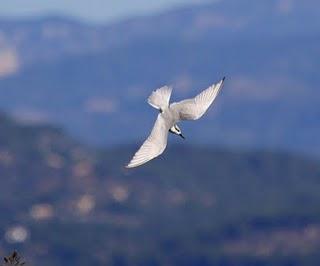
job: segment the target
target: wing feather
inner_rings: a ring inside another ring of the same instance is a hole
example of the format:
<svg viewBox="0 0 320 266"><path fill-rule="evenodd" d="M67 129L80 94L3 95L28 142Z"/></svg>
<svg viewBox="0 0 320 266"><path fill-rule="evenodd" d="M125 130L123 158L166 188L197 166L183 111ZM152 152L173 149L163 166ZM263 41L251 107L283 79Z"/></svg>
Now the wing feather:
<svg viewBox="0 0 320 266"><path fill-rule="evenodd" d="M166 147L169 128L168 124L162 116L163 115L159 114L152 130L149 136L139 149L135 154L130 162L125 168L133 168L141 165L153 159L162 154Z"/></svg>
<svg viewBox="0 0 320 266"><path fill-rule="evenodd" d="M196 120L203 116L203 115L208 109L216 98L223 85L225 78L223 78L220 82L211 86L205 90L203 91L194 98L185 100L175 103L171 104L170 107L171 108L177 112L178 112L180 120Z"/></svg>

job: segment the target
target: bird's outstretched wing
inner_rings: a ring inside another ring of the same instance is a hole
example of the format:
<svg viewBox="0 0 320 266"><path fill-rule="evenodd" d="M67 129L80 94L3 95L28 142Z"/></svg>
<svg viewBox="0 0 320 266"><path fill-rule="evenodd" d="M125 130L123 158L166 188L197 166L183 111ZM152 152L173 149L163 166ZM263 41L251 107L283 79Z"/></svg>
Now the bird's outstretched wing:
<svg viewBox="0 0 320 266"><path fill-rule="evenodd" d="M223 78L220 82L211 86L207 89L203 91L194 98L181 101L176 103L172 103L169 107L177 112L178 112L180 120L196 120L200 118L207 110L213 102L221 89L223 85L225 78Z"/></svg>
<svg viewBox="0 0 320 266"><path fill-rule="evenodd" d="M160 110L160 112L169 106L169 101L171 96L172 88L167 86L164 86L152 92L148 99L148 103L153 107L159 110Z"/></svg>
<svg viewBox="0 0 320 266"><path fill-rule="evenodd" d="M133 168L141 165L153 159L163 153L166 147L167 143L168 132L170 127L169 123L163 118L161 114L159 114L150 135L149 136L140 148L135 154L130 162L125 168Z"/></svg>

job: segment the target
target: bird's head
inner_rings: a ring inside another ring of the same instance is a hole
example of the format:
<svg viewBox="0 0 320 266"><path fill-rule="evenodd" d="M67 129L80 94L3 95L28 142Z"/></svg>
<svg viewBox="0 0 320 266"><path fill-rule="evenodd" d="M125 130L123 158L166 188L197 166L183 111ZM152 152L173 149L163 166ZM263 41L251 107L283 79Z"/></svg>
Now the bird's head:
<svg viewBox="0 0 320 266"><path fill-rule="evenodd" d="M185 139L185 138L182 134L181 129L176 125L175 125L171 127L169 131L174 134L178 135L182 138Z"/></svg>

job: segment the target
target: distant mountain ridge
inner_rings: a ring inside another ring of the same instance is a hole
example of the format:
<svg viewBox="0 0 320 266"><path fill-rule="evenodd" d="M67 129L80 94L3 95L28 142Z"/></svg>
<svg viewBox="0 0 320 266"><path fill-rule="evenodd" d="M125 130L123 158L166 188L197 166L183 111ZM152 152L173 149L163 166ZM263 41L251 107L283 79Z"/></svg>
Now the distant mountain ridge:
<svg viewBox="0 0 320 266"><path fill-rule="evenodd" d="M206 4L192 5L153 15L128 19L108 25L88 25L74 19L59 16L43 17L32 19L15 20L0 18L1 32L0 48L8 46L15 48L21 60L25 64L35 63L44 59L55 60L61 56L86 54L96 52L120 45L125 41L132 42L153 36L171 36L175 38L188 39L196 38L193 35L208 37L205 35L215 29L219 35L231 34L237 37L246 32L259 34L284 35L309 34L313 35L318 29L316 22L318 18L318 1L312 0L303 2L295 0L280 0L262 1L253 4L251 0L244 0L240 2L235 0L224 0ZM250 37L244 34L243 39Z"/></svg>
<svg viewBox="0 0 320 266"><path fill-rule="evenodd" d="M278 0L253 2L249 1L226 0L213 3L182 8L157 15L131 19L111 25L103 26L86 25L61 18L52 18L26 22L0 22L1 37L0 46L11 54L11 65L4 70L12 75L0 78L0 89L5 92L0 95L0 107L13 113L22 119L32 121L51 121L65 125L74 135L92 143L114 144L142 140L150 129L156 114L146 105L146 99L152 90L164 84L174 85L173 101L192 96L223 76L227 76L225 87L209 114L196 125L181 125L190 142L256 147L275 148L319 154L320 141L316 137L320 132L318 124L318 104L320 96L316 89L319 83L319 29L319 5L317 1ZM132 124L136 126L133 133Z"/></svg>

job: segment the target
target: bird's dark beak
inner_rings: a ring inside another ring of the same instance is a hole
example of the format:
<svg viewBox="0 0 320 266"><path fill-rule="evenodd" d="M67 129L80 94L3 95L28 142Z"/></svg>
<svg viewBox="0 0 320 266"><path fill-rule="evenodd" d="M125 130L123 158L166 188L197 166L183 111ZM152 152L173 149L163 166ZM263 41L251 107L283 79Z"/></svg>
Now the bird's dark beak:
<svg viewBox="0 0 320 266"><path fill-rule="evenodd" d="M184 139L186 138L181 134L180 133L180 137Z"/></svg>

